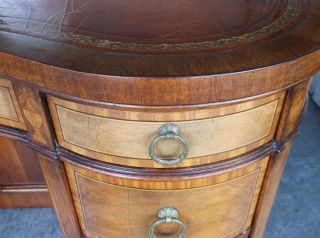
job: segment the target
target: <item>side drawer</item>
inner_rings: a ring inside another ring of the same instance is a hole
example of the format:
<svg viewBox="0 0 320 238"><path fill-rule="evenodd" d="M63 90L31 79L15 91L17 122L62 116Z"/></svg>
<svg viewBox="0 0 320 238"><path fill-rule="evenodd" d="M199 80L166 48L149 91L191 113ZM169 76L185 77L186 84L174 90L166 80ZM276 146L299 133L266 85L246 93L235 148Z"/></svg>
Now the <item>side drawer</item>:
<svg viewBox="0 0 320 238"><path fill-rule="evenodd" d="M127 178L80 166L66 160L65 165L71 190L82 231L87 237L96 238L109 238L113 237L122 238L150 238L150 229L154 228L153 233L158 238L178 237L178 232L183 232L182 228L186 229L186 238L233 238L250 229L252 221L268 161L268 157L245 164L237 168L193 178L185 176L181 177L152 176L143 179ZM170 212L174 217L178 222L170 220ZM165 213L165 208L170 208L169 215ZM161 209L162 216L158 217L158 213ZM174 216L176 211L180 216ZM168 222L163 221L169 217Z"/></svg>
<svg viewBox="0 0 320 238"><path fill-rule="evenodd" d="M26 128L15 94L10 81L0 78L0 124L8 126L25 130Z"/></svg>
<svg viewBox="0 0 320 238"><path fill-rule="evenodd" d="M182 167L198 165L220 161L240 155L265 144L273 138L282 106L284 95L283 93L251 101L235 104L220 106L206 106L199 108L148 108L142 110L123 108L106 108L82 104L48 96L48 100L58 141L62 147L82 155L109 163L140 167L162 167L162 165L151 160L149 148L152 141L159 136L159 129L169 123L177 126L179 135L185 142L185 144L178 140L160 139L153 146L155 155L168 161L177 158L182 151L188 149L186 159L172 167Z"/></svg>

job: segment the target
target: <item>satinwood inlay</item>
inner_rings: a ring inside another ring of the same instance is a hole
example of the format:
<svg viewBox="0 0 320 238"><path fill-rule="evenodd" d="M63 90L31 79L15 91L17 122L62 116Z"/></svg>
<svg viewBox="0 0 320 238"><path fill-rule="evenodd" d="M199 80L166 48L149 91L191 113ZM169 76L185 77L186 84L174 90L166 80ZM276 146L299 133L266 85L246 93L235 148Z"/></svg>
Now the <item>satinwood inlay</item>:
<svg viewBox="0 0 320 238"><path fill-rule="evenodd" d="M0 78L0 124L5 125L16 128L22 129L26 129L24 121L22 117L21 111L14 91L12 85L10 81Z"/></svg>

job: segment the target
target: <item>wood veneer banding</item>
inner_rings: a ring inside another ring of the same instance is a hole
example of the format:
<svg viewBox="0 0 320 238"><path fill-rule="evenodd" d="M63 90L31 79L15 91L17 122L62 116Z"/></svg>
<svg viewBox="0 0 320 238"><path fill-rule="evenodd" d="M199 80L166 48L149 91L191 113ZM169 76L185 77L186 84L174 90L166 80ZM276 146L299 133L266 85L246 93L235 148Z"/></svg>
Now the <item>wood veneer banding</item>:
<svg viewBox="0 0 320 238"><path fill-rule="evenodd" d="M137 180L132 180L99 174L99 171L93 172L68 163L65 164L82 230L89 237L107 237L111 236L122 237L147 237L147 230L154 220L153 215L162 207L170 205L178 208L182 214L181 219L185 221L188 225L190 237L195 237L213 235L217 237L234 237L249 228L267 163L268 157L249 165L214 176L201 177L191 180L184 178L175 181ZM228 216L224 213L226 209L232 209ZM118 225L110 225L116 220ZM235 186L240 190L229 189ZM108 224L111 226L101 226L101 224ZM127 212L129 208L130 206L130 216ZM202 202L195 204L195 200Z"/></svg>
<svg viewBox="0 0 320 238"><path fill-rule="evenodd" d="M233 157L256 148L271 140L275 131L277 122L281 111L284 93L238 104L234 104L223 107L209 107L204 109L179 111L169 113L130 111L120 111L116 109L107 109L84 105L48 96L49 105L59 144L63 147L75 152L101 161L132 166L161 167L149 159L148 147L152 140L157 134L158 129L166 122L174 122L179 128L181 135L189 145L188 159L175 167L183 167L219 161ZM156 148L157 154L162 157L173 157L182 149L180 144L170 141L161 141Z"/></svg>

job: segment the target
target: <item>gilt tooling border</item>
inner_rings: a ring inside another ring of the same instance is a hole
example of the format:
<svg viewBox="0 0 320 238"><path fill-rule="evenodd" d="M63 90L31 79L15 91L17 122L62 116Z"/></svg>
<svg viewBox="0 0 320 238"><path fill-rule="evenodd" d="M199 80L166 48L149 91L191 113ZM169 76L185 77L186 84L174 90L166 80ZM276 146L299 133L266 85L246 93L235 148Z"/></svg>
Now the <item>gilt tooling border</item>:
<svg viewBox="0 0 320 238"><path fill-rule="evenodd" d="M88 46L101 49L122 50L149 51L176 51L197 49L195 50L204 49L213 49L244 43L249 43L256 40L267 37L282 30L293 22L302 12L306 5L305 0L288 0L287 8L283 15L268 25L250 33L223 39L214 40L212 41L196 42L174 43L170 44L166 43L155 44L149 43L139 43L131 42L127 43L118 41L113 41L105 39L101 39L81 34L62 32L60 25L53 25L49 28L46 27L47 23L28 19L28 28L25 27L25 20L17 19L12 23L5 20L5 17L0 17L0 29L4 31L19 33L23 32L25 34L37 37L44 38L56 41L71 43L76 43L84 46Z"/></svg>

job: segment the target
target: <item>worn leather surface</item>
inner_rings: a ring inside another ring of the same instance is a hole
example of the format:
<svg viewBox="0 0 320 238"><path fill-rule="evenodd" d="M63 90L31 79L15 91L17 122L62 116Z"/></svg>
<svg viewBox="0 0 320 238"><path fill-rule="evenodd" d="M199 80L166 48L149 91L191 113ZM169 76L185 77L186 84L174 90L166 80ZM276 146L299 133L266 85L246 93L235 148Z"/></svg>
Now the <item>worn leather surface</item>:
<svg viewBox="0 0 320 238"><path fill-rule="evenodd" d="M98 48L129 51L133 50L144 51L177 51L195 49L206 49L219 48L232 45L247 43L264 38L294 26L297 19L301 14L305 6L304 0L177 0L35 0L0 0L0 30L19 33L57 41L67 42L77 45Z"/></svg>

